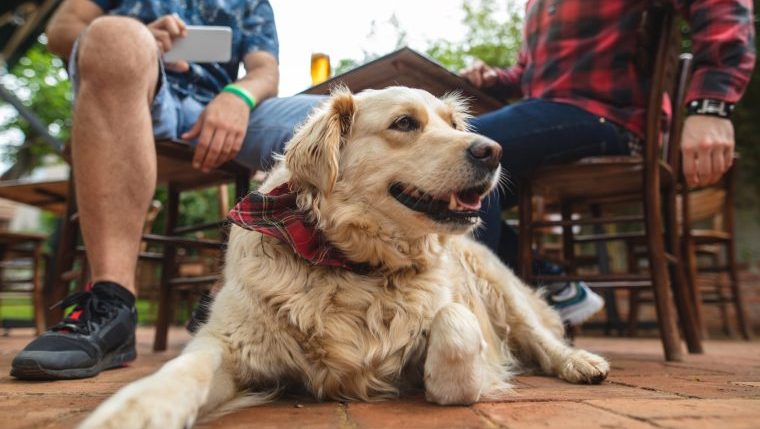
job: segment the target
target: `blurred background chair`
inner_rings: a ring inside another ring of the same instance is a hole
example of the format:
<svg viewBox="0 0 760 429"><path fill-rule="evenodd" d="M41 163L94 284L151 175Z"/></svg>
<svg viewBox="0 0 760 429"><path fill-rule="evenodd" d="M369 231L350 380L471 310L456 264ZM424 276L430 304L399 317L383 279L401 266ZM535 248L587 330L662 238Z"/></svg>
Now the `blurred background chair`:
<svg viewBox="0 0 760 429"><path fill-rule="evenodd" d="M50 255L47 250L48 234L27 231L23 228L11 231L10 219L18 216L23 217L30 214L19 207L17 203L33 206L58 214L64 207L65 195L61 195L61 188L65 189L65 182L53 180L25 180L4 180L0 181L0 226L0 295L2 327L7 334L11 328L34 327L38 334L44 330L46 309L44 294L45 273L49 266Z"/></svg>
<svg viewBox="0 0 760 429"><path fill-rule="evenodd" d="M751 339L751 325L748 319L738 275L735 236L735 202L738 159L735 159L733 166L716 185L705 188L691 189L684 185L681 192L682 218L682 236L684 253L688 267L686 272L691 288L695 304L697 319L704 333L708 332L703 315L702 304L717 304L721 312L724 332L730 336L733 330L729 318L729 305L733 306L733 310L738 329L745 340Z"/></svg>
<svg viewBox="0 0 760 429"><path fill-rule="evenodd" d="M654 292L659 330L666 360L682 360L681 344L675 316L672 310L674 300L690 353L701 352L702 348L695 314L681 261L676 218L676 196L680 162L680 130L683 119L682 104L689 72L690 56L683 56L679 62L680 35L673 12L663 7L654 7L647 12L642 30L651 39L652 83L647 106L647 123L643 157L596 157L583 159L573 164L545 167L521 183L519 211L520 261L518 271L527 282L539 284L553 282L584 281L594 288L651 288ZM597 254L597 269L581 269L577 263L576 247L585 250L599 250L606 247L600 244L616 241L624 242L635 237L646 241L648 267L645 273L628 272L610 273L606 264L605 254ZM532 271L534 244L540 230L553 227L562 227L562 242L561 263L567 272L563 275L534 275ZM561 220L548 221L534 218L533 210L535 197L542 197L545 202L553 202L561 216ZM672 106L676 106L669 130L662 132L662 109L664 97L669 97Z"/></svg>
<svg viewBox="0 0 760 429"><path fill-rule="evenodd" d="M31 324L38 335L45 329L45 312L42 285L43 259L43 247L48 237L44 234L22 233L0 231L0 300L17 298L21 296L31 297L33 311ZM1 315L2 319L2 326L5 331L14 327L25 327L30 325L28 320Z"/></svg>
<svg viewBox="0 0 760 429"><path fill-rule="evenodd" d="M752 338L751 325L747 313L739 280L735 247L735 200L738 157L732 167L719 182L708 187L690 188L682 182L678 200L680 232L683 257L686 268L685 272L695 309L696 320L704 338L710 335L704 315L704 304L716 305L720 313L723 333L730 336L735 335L735 327L746 341ZM632 291L629 306L629 334L636 335L639 322L640 305L651 302L651 297L639 291ZM735 325L731 320L732 313L735 320Z"/></svg>

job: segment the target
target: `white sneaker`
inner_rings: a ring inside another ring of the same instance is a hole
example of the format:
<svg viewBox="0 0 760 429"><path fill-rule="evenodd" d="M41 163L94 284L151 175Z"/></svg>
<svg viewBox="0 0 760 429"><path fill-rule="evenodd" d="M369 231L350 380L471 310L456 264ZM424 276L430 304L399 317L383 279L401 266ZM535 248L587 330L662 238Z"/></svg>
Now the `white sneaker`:
<svg viewBox="0 0 760 429"><path fill-rule="evenodd" d="M568 284L554 294L550 294L547 298L550 305L559 312L563 322L573 326L580 325L604 307L604 299L590 289L586 283L582 282L568 282Z"/></svg>

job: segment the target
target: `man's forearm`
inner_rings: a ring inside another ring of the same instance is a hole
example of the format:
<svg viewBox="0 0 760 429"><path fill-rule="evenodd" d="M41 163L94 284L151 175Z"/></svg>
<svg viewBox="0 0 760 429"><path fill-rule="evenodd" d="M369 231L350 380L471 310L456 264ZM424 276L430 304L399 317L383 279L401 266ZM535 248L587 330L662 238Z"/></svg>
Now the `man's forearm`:
<svg viewBox="0 0 760 429"><path fill-rule="evenodd" d="M259 103L269 98L277 96L278 92L279 76L278 65L276 59L268 53L260 53L250 54L254 58L246 58L246 75L237 81L235 83L248 91L256 100Z"/></svg>

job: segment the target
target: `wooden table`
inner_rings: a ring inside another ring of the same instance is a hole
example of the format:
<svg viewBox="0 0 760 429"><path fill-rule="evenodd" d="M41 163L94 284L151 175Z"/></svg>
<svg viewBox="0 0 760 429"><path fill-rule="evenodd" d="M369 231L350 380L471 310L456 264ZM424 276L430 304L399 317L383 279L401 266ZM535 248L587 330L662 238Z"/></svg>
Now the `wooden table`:
<svg viewBox="0 0 760 429"><path fill-rule="evenodd" d="M352 92L356 93L366 89L379 89L397 85L423 89L439 97L447 93L457 91L470 100L470 114L479 115L500 108L505 104L472 85L466 80L451 72L439 64L423 55L409 48L403 48L330 79L303 92L307 94L329 94L331 88L341 84L346 85Z"/></svg>
<svg viewBox="0 0 760 429"><path fill-rule="evenodd" d="M0 181L0 197L5 199L37 207L44 210L50 211L57 215L61 215L65 213L67 200L69 192L68 180L33 181L27 180L14 180L12 181Z"/></svg>

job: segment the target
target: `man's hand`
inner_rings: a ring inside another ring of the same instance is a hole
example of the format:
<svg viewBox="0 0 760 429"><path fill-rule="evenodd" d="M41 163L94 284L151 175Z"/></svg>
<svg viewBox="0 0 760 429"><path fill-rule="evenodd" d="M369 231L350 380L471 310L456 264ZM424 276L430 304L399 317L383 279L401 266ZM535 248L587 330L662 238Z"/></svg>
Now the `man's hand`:
<svg viewBox="0 0 760 429"><path fill-rule="evenodd" d="M164 54L170 50L175 39L185 37L187 33L186 25L176 14L164 15L146 26L153 35L162 54ZM185 60L172 63L165 63L167 69L179 72L184 72L189 69L189 65Z"/></svg>
<svg viewBox="0 0 760 429"><path fill-rule="evenodd" d="M190 130L182 135L183 139L190 140L198 138L198 142L193 159L193 167L206 172L234 158L240 150L247 129L250 113L248 105L239 97L231 93L221 92L207 106L201 114L198 120Z"/></svg>
<svg viewBox="0 0 760 429"><path fill-rule="evenodd" d="M480 60L476 60L474 64L460 71L459 75L470 81L476 88L487 88L492 86L497 83L498 76L497 75L496 69L489 66Z"/></svg>
<svg viewBox="0 0 760 429"><path fill-rule="evenodd" d="M689 186L706 186L717 182L721 177L731 166L733 162L735 141L733 125L729 119L703 115L691 115L685 120L682 139L683 163L684 175Z"/></svg>

